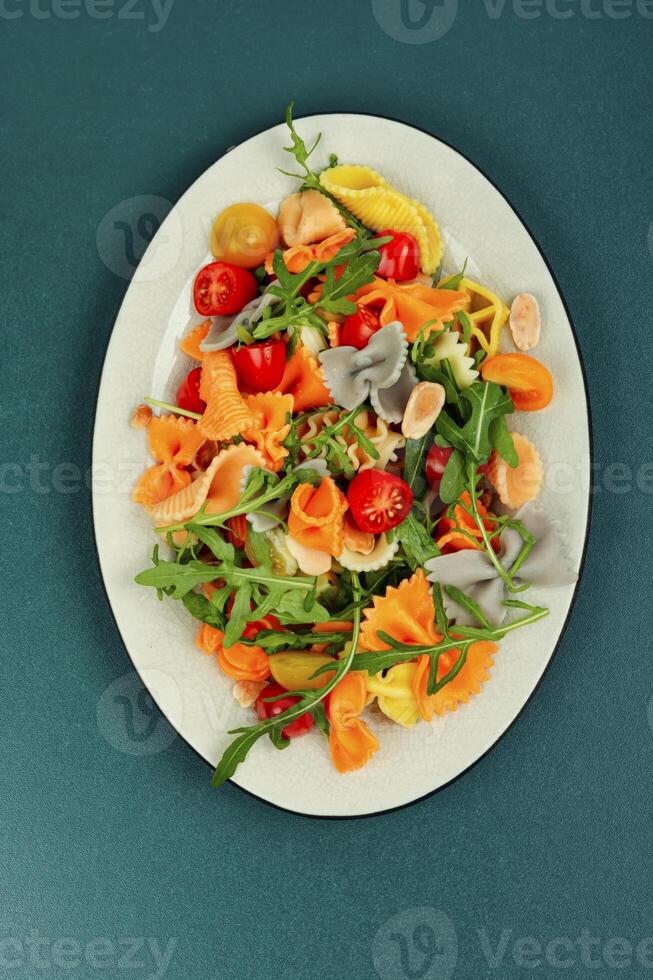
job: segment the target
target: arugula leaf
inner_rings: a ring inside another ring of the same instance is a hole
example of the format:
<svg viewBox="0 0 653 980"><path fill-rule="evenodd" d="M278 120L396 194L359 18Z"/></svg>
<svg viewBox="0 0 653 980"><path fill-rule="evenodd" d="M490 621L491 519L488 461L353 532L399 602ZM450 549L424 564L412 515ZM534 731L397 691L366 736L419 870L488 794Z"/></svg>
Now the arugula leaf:
<svg viewBox="0 0 653 980"><path fill-rule="evenodd" d="M502 415L492 421L489 428L489 437L491 444L505 461L514 469L519 463L519 458L514 443L512 435L507 426L505 416Z"/></svg>
<svg viewBox="0 0 653 980"><path fill-rule="evenodd" d="M244 761L253 745L264 735L275 727L270 720L249 728L234 730L228 734L236 734L240 736L232 741L223 754L214 773L212 780L212 786L217 788L233 776L240 764Z"/></svg>
<svg viewBox="0 0 653 980"><path fill-rule="evenodd" d="M298 698L297 703L279 715L248 728L236 729L229 733L239 735L228 747L217 765L212 781L213 787L218 787L231 777L258 739L275 728L283 728L291 721L308 711L313 712L317 707L349 671L356 653L360 633L361 613L359 602L361 598L361 590L357 575L352 572L352 586L355 605L353 615L354 626L351 645L347 654L343 659L334 662L333 675L321 688L290 692L290 695ZM321 718L316 720L320 724Z"/></svg>
<svg viewBox="0 0 653 980"><path fill-rule="evenodd" d="M468 261L466 258L462 270L457 274L448 278L448 279L438 285L438 289L457 290L462 280L465 276Z"/></svg>
<svg viewBox="0 0 653 980"><path fill-rule="evenodd" d="M438 557L440 553L438 548L425 526L420 520L419 512L413 507L405 519L396 529L396 536L401 544L407 561L412 571L424 566L426 561L431 558Z"/></svg>
<svg viewBox="0 0 653 980"><path fill-rule="evenodd" d="M249 620L252 616L251 604L252 590L250 584L244 583L234 592L234 601L226 628L223 642L223 646L227 648L231 646L239 640L243 633Z"/></svg>
<svg viewBox="0 0 653 980"><path fill-rule="evenodd" d="M217 531L211 528L191 524L187 526L188 531L195 534L202 543L209 548L215 557L219 560L229 562L233 562L235 558L235 550L233 546L221 537Z"/></svg>
<svg viewBox="0 0 653 980"><path fill-rule="evenodd" d="M498 385L491 382L476 382L461 392L461 400L465 401L470 411L469 418L462 427L455 423L446 411L442 411L436 423L437 432L469 460L478 464L487 463L492 447L489 434L490 423L495 419L515 411L511 397Z"/></svg>
<svg viewBox="0 0 653 980"><path fill-rule="evenodd" d="M311 711L316 726L322 731L324 735L328 737L330 733L330 724L328 720L323 702L316 703Z"/></svg>
<svg viewBox="0 0 653 980"><path fill-rule="evenodd" d="M310 262L302 272L294 274L289 272L285 265L282 252L278 250L274 253L273 268L279 283L267 289L277 299L271 311L266 309L267 315L256 324L252 332L253 339L262 340L281 330L312 325L323 330L324 324L316 311L316 306L330 313L349 314L355 311L355 305L348 297L363 285L372 282L380 259L377 247L388 241L388 237L372 239L359 236L341 248L335 256L328 260ZM320 300L314 308L302 295L303 287L318 274L324 276ZM345 267L338 280L336 270L341 266Z"/></svg>
<svg viewBox="0 0 653 980"><path fill-rule="evenodd" d="M256 532L249 523L248 526L246 551L255 564L270 571L272 563L271 552L269 542L264 533Z"/></svg>
<svg viewBox="0 0 653 980"><path fill-rule="evenodd" d="M462 310L455 314L462 328L462 339L465 344L469 344L471 337L472 327L472 323L468 315L465 311Z"/></svg>
<svg viewBox="0 0 653 980"><path fill-rule="evenodd" d="M442 501L446 504L452 503L458 499L464 490L466 478L465 456L459 449L455 449L451 455L445 467L440 485L439 494Z"/></svg>
<svg viewBox="0 0 653 980"><path fill-rule="evenodd" d="M223 631L226 625L226 617L217 607L202 594L195 592L189 592L181 598L184 606L191 615L196 619Z"/></svg>
<svg viewBox="0 0 653 980"><path fill-rule="evenodd" d="M308 149L305 143L296 131L293 121L293 111L294 103L292 100L287 107L286 112L285 121L288 128L292 144L290 147L284 147L283 149L294 157L298 164L304 169L307 176L311 175L315 176L308 166L308 160L318 145L321 139L321 132L317 137L310 149Z"/></svg>
<svg viewBox="0 0 653 980"><path fill-rule="evenodd" d="M424 495L427 486L425 476L426 460L434 438L434 432L431 430L420 439L407 439L405 449L403 479L413 491L415 497L420 498Z"/></svg>
<svg viewBox="0 0 653 980"><path fill-rule="evenodd" d="M140 585L148 586L167 593L176 599L182 599L197 586L211 581L216 578L216 567L208 565L201 561L193 560L185 563L162 561L157 559L155 566L147 569L135 576L135 582Z"/></svg>
<svg viewBox="0 0 653 980"><path fill-rule="evenodd" d="M293 113L294 104L292 100L286 108L285 122L288 127L292 145L283 149L293 156L304 172L303 174L290 173L278 167L279 171L287 176L296 177L302 181L301 189L313 189L317 190L330 200L343 216L349 225L357 229L358 233L364 233L366 228L355 218L356 217L325 189L320 182L319 175L309 167L308 160L320 142L322 134L319 134L312 146L308 148L303 140L296 131L293 120ZM327 169L334 167L338 162L335 154L330 154Z"/></svg>
<svg viewBox="0 0 653 980"><path fill-rule="evenodd" d="M289 739L283 735L283 728L280 726L276 726L269 730L269 737L272 743L278 750L282 750L286 748L290 745L290 739Z"/></svg>

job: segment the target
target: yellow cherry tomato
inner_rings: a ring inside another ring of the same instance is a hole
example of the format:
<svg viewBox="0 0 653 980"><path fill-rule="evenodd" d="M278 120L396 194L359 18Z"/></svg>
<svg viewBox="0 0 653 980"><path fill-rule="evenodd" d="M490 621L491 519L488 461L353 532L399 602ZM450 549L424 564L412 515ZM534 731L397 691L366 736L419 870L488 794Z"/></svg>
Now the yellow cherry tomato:
<svg viewBox="0 0 653 980"><path fill-rule="evenodd" d="M222 211L215 221L211 233L210 247L215 258L246 269L256 268L262 264L267 254L275 249L278 243L278 232L275 218L261 206L253 203L242 203L232 205Z"/></svg>
<svg viewBox="0 0 653 980"><path fill-rule="evenodd" d="M311 680L311 675L324 664L333 663L332 658L312 651L286 651L282 653L270 655L269 660L270 670L275 681L288 690L307 689L317 689L321 687L333 676L332 672L326 672Z"/></svg>

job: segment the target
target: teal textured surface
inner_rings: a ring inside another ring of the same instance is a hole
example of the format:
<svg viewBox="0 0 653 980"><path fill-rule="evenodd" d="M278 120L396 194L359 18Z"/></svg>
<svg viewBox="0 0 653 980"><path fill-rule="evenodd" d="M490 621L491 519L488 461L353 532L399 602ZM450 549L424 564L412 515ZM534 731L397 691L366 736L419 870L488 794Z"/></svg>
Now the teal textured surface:
<svg viewBox="0 0 653 980"><path fill-rule="evenodd" d="M0 813L4 841L0 887L0 976L7 977L358 978L604 977L653 975L651 826L653 723L648 557L653 480L648 312L653 306L653 189L650 79L653 9L643 0L558 0L558 4L388 0L334 1L330 4L178 0L172 6L141 0L136 4L8 0L0 9L0 61L3 77L1 215L2 271L1 504L4 521L1 681L4 737L0 766ZM280 120L287 100L296 98L298 115L339 109L393 116L443 137L482 167L522 215L556 272L583 350L592 404L596 463L593 523L584 580L560 651L525 713L491 753L453 786L413 807L372 819L342 822L312 821L271 809L230 786L212 792L207 767L158 719L135 681L104 596L92 537L88 469L95 397L104 354L134 256L152 231L148 222L130 225L130 199L159 198L145 210L166 209L225 149ZM102 230L116 219L131 227L117 243Z"/></svg>

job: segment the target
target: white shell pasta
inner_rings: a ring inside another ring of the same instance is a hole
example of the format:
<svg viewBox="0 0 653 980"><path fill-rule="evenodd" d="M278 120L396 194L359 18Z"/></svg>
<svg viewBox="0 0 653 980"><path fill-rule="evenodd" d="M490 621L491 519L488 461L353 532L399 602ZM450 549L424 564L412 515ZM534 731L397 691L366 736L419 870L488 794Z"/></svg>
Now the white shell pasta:
<svg viewBox="0 0 653 980"><path fill-rule="evenodd" d="M381 534L372 552L366 555L355 552L345 547L338 559L339 563L345 568L352 571L362 572L377 571L384 567L394 556L398 549L399 543L396 539L389 542L386 535Z"/></svg>
<svg viewBox="0 0 653 980"><path fill-rule="evenodd" d="M386 469L389 463L395 463L398 458L398 452L405 444L405 438L399 433L391 429L387 423L371 411L365 410L356 417L356 424L374 446L379 455L377 460L358 444L354 434L346 428L334 438L346 453L353 470L359 472L374 468L381 470ZM314 447L316 438L325 426L329 426L337 422L341 414L339 409L335 408L325 412L309 416L299 429L302 445L299 453L306 458ZM326 453L326 448L322 448L318 457L323 459Z"/></svg>

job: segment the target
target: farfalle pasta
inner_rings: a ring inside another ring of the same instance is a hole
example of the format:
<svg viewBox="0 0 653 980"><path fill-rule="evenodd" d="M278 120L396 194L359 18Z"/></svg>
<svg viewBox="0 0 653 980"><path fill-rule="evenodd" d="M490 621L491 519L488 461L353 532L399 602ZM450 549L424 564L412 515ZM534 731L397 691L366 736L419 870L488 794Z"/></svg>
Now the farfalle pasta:
<svg viewBox="0 0 653 980"><path fill-rule="evenodd" d="M135 425L146 432L152 461L132 493L157 535L152 565L135 580L178 602L198 621L196 645L226 678L249 724L239 726L213 777L220 786L262 736L279 749L303 734L324 739L324 754L340 773L355 773L368 764L382 766L382 739L389 725L400 725L407 740L492 687L492 667L504 635L540 620L549 610L530 601L528 589L568 583L573 577L559 552L555 531L533 504L545 476L536 442L511 429L514 412L551 410L555 381L546 367L525 352L544 328L533 296L521 293L512 332L522 346L518 353L503 352L509 306L487 286L451 268L433 278L444 257L438 223L401 174L382 175L361 163L336 163L316 173L289 113L292 150L302 171L302 183L271 211L255 203L231 204L214 222L210 244L215 260L199 270L192 289L195 316L179 344L187 373L173 403L147 397L135 414Z"/></svg>
<svg viewBox="0 0 653 980"><path fill-rule="evenodd" d="M290 394L283 395L279 392L267 392L246 396L245 401L253 419L252 423L242 434L245 440L254 444L264 457L269 468L275 472L282 468L284 459L288 456L288 451L283 444L290 430L289 420L292 416L294 407L294 397Z"/></svg>

